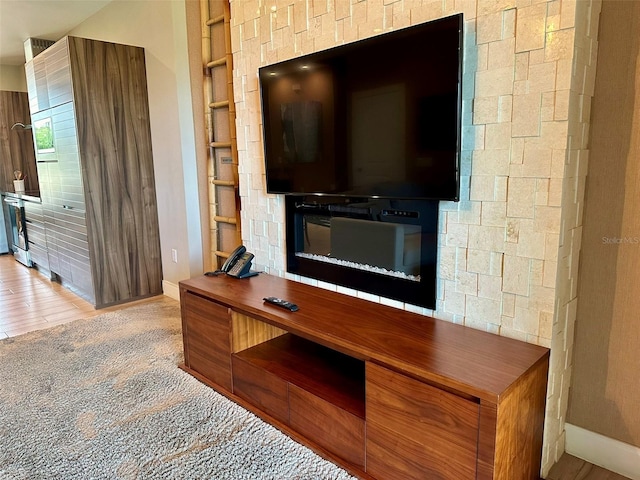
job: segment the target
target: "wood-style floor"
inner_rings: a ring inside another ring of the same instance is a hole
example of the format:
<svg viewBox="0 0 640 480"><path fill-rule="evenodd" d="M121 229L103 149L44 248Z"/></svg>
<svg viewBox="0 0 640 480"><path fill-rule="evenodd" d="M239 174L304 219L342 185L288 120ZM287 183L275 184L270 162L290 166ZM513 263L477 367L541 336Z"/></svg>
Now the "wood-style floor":
<svg viewBox="0 0 640 480"><path fill-rule="evenodd" d="M16 261L11 254L0 255L0 339L16 336L35 330L43 329L80 319L90 318L106 312L120 309L132 305L132 303L96 310L91 304L34 269L28 268ZM157 297L145 301L153 301Z"/></svg>
<svg viewBox="0 0 640 480"><path fill-rule="evenodd" d="M20 264L10 255L0 255L0 339L18 335L34 330L42 329L79 319L92 317L105 312L122 308L131 304L96 311L92 305L57 283L51 281L35 270L27 268ZM585 462L565 453L548 475L547 480L627 480L626 478Z"/></svg>

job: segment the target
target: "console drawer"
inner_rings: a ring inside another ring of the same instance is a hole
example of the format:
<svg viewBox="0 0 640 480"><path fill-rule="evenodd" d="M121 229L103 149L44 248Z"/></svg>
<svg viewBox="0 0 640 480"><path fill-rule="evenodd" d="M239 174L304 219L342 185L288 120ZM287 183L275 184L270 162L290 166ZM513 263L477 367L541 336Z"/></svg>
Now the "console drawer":
<svg viewBox="0 0 640 480"><path fill-rule="evenodd" d="M360 467L364 467L365 457L365 420L356 416L290 383L289 388L290 422L291 427L322 447L336 455Z"/></svg>
<svg viewBox="0 0 640 480"><path fill-rule="evenodd" d="M236 355L232 355L232 361L233 383L233 393L285 424L289 423L288 393L287 382L276 376L270 373L263 368L256 366L251 363L240 358Z"/></svg>
<svg viewBox="0 0 640 480"><path fill-rule="evenodd" d="M182 299L183 338L185 346L185 365L200 374L231 392L232 387L231 376L231 342L230 329L231 315L228 308L194 294L187 292Z"/></svg>
<svg viewBox="0 0 640 480"><path fill-rule="evenodd" d="M367 361L366 369L367 472L377 478L398 478L420 480L427 478L436 478L440 480L476 480L477 444L479 425L479 404Z"/></svg>

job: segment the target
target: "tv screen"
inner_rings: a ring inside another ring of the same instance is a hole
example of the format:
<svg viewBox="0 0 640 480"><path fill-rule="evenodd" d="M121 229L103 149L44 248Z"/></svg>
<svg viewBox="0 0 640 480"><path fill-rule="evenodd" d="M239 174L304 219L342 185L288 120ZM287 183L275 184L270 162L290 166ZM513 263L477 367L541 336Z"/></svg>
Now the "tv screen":
<svg viewBox="0 0 640 480"><path fill-rule="evenodd" d="M268 193L303 194L325 194L341 196L451 200L459 200L460 111L463 17L459 14L260 68L259 77L261 90L267 187Z"/></svg>

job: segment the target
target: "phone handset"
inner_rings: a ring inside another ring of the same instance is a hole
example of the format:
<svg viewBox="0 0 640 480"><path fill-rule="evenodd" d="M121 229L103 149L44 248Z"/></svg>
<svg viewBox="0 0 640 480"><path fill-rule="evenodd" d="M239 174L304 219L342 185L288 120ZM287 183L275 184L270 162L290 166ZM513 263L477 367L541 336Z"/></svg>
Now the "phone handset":
<svg viewBox="0 0 640 480"><path fill-rule="evenodd" d="M221 268L221 272L228 273L229 271L234 265L237 262L238 258L246 252L246 248L242 245L238 246L229 256Z"/></svg>
<svg viewBox="0 0 640 480"><path fill-rule="evenodd" d="M259 273L251 270L252 260L255 256L251 253L246 251L245 247L241 245L233 251L218 272L208 272L204 275L214 275L218 273L225 273L230 276L238 278L245 278L257 275Z"/></svg>

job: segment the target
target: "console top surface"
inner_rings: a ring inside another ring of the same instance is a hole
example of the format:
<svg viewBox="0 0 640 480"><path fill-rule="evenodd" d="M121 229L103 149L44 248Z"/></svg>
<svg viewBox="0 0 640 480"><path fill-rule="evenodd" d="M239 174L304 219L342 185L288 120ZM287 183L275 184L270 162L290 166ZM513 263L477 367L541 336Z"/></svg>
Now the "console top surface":
<svg viewBox="0 0 640 480"><path fill-rule="evenodd" d="M265 274L242 280L224 275L213 277L200 276L180 282L181 295L187 291L209 298L236 311L277 326L290 332L362 360L370 360L424 380L442 385L491 404L499 404L501 398L520 377L539 362L548 361L549 352L547 348L504 337L312 286ZM264 302L263 297L277 297L296 304L300 310L293 312Z"/></svg>

